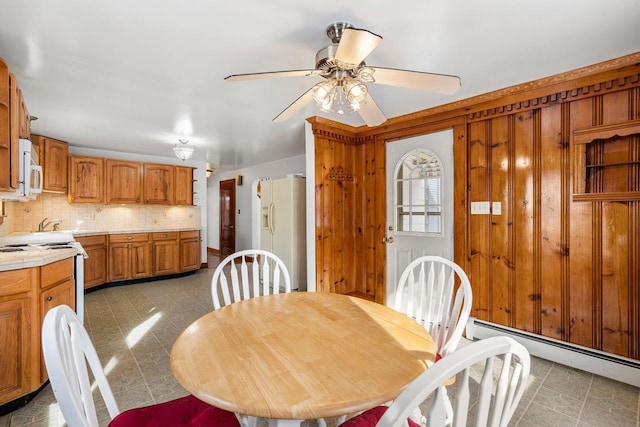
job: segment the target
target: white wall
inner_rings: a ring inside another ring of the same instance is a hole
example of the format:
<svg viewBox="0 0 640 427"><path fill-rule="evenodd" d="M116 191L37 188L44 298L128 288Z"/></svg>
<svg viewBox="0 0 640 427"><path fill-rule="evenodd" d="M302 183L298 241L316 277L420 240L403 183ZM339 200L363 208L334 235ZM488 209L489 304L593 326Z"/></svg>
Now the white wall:
<svg viewBox="0 0 640 427"><path fill-rule="evenodd" d="M255 180L266 177L273 179L282 178L291 173L304 173L306 169L305 154L236 170L219 172L207 180L207 210L208 214L206 218L207 228L207 247L219 249L219 182L228 179L234 179L239 175L243 175L243 184L236 187L236 250L250 249L252 245L252 187Z"/></svg>

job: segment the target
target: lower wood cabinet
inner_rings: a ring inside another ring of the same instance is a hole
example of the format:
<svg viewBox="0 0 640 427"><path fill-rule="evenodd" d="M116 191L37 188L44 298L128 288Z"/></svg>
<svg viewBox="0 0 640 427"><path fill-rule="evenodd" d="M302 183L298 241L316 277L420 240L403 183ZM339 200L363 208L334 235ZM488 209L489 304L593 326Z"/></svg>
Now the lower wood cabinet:
<svg viewBox="0 0 640 427"><path fill-rule="evenodd" d="M78 237L75 239L81 244L88 256L84 261L84 288L87 289L103 284L107 282L107 235L90 236Z"/></svg>
<svg viewBox="0 0 640 427"><path fill-rule="evenodd" d="M109 282L152 277L152 250L149 233L131 233L129 234L118 234L109 236L108 275Z"/></svg>
<svg viewBox="0 0 640 427"><path fill-rule="evenodd" d="M73 257L42 266L0 272L0 355L0 405L11 402L37 390L48 378L43 361L40 341L42 321L48 309L61 304L66 304L75 309Z"/></svg>
<svg viewBox="0 0 640 427"><path fill-rule="evenodd" d="M194 230L190 231L180 231L180 271L182 272L200 269L201 264L200 251L200 234L199 230Z"/></svg>
<svg viewBox="0 0 640 427"><path fill-rule="evenodd" d="M153 267L153 275L156 276L180 273L180 251L179 232L165 232L163 233L152 233L153 247L153 256L154 260Z"/></svg>

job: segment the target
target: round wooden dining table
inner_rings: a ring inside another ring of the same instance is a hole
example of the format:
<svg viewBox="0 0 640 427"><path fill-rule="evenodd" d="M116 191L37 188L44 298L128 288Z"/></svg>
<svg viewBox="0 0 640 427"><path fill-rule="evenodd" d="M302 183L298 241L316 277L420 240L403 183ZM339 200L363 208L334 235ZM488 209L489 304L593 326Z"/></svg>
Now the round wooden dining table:
<svg viewBox="0 0 640 427"><path fill-rule="evenodd" d="M330 293L298 292L257 297L234 303L207 314L194 322L178 337L171 351L171 367L177 380L184 388L202 401L239 414L270 419L269 425L297 425L301 420L330 418L359 412L394 399L409 383L432 364L436 353L434 342L426 330L411 318L388 307L359 298Z"/></svg>

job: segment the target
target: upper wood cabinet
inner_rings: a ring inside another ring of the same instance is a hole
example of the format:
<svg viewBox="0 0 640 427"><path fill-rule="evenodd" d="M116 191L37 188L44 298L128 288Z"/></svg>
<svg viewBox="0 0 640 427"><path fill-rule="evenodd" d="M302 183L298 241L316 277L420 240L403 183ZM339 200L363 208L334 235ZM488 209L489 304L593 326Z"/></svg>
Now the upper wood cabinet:
<svg viewBox="0 0 640 427"><path fill-rule="evenodd" d="M144 193L143 203L148 204L173 204L175 196L174 193L174 184L175 180L174 171L175 167L170 165L145 163L143 167L143 195Z"/></svg>
<svg viewBox="0 0 640 427"><path fill-rule="evenodd" d="M5 62L0 59L0 189L9 191L18 187L19 162L18 141L20 137L25 137L25 132L21 132L22 118L23 112L26 108L21 92L17 84L17 80L14 74L10 73L9 69Z"/></svg>
<svg viewBox="0 0 640 427"><path fill-rule="evenodd" d="M8 191L11 187L10 183L11 175L11 149L10 126L11 119L10 100L10 90L9 71L8 67L4 61L0 58L0 189Z"/></svg>
<svg viewBox="0 0 640 427"><path fill-rule="evenodd" d="M10 191L18 186L19 163L18 142L19 138L30 138L30 117L21 91L18 86L16 77L10 71L6 63L0 57L0 190Z"/></svg>
<svg viewBox="0 0 640 427"><path fill-rule="evenodd" d="M193 168L189 167L175 166L175 205L193 205Z"/></svg>
<svg viewBox="0 0 640 427"><path fill-rule="evenodd" d="M32 135L31 139L34 153L37 149L39 156L39 162L43 170L43 191L47 192L66 193L68 186L68 143L44 136Z"/></svg>
<svg viewBox="0 0 640 427"><path fill-rule="evenodd" d="M106 159L106 203L110 203L131 204L140 203L141 193L142 163L129 161Z"/></svg>
<svg viewBox="0 0 640 427"><path fill-rule="evenodd" d="M69 188L68 199L69 203L103 203L105 199L104 196L104 166L105 160L102 158L82 156L70 156L69 161Z"/></svg>

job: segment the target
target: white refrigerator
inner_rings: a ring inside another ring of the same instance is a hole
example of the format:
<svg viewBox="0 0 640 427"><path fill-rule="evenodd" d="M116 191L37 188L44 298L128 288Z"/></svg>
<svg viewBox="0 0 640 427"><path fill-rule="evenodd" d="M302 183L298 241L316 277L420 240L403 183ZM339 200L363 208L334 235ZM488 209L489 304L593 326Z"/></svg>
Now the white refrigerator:
<svg viewBox="0 0 640 427"><path fill-rule="evenodd" d="M290 274L292 289L306 290L306 258L305 179L301 177L289 177L285 178L261 181L259 190L261 211L260 226L260 248L270 251L277 255L285 264Z"/></svg>

